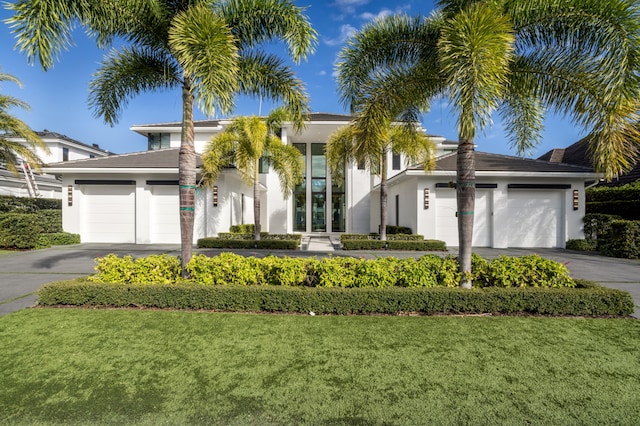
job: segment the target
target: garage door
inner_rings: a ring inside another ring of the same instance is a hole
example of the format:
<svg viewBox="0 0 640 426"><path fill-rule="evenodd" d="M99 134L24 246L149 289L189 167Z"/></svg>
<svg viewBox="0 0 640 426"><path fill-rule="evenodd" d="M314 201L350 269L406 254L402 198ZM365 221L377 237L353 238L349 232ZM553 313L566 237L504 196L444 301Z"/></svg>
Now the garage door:
<svg viewBox="0 0 640 426"><path fill-rule="evenodd" d="M444 241L449 246L458 246L458 226L456 214L457 208L456 191L452 189L438 189L436 192L436 239ZM492 192L487 190L476 190L476 196L474 218L473 246L478 247L490 247L492 244L491 238L492 232L491 207L492 203Z"/></svg>
<svg viewBox="0 0 640 426"><path fill-rule="evenodd" d="M151 193L150 238L150 243L180 243L179 203L179 189L177 185L174 186L151 186Z"/></svg>
<svg viewBox="0 0 640 426"><path fill-rule="evenodd" d="M84 224L82 235L82 242L135 243L135 186L116 186L107 185L103 186L85 186L83 190L84 196L84 210L83 214Z"/></svg>
<svg viewBox="0 0 640 426"><path fill-rule="evenodd" d="M506 229L509 247L564 247L563 208L563 191L551 190L510 190L508 194L508 221Z"/></svg>

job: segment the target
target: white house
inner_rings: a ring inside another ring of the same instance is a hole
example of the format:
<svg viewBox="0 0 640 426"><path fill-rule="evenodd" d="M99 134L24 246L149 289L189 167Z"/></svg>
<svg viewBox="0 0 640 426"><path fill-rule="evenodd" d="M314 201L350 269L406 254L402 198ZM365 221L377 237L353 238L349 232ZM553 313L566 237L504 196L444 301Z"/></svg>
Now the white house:
<svg viewBox="0 0 640 426"><path fill-rule="evenodd" d="M179 243L178 153L180 142L180 122L134 126L132 130L148 138L148 151L99 158L75 160L47 165L47 172L61 176L63 189L63 226L66 232L80 233L83 242ZM585 186L598 178L590 168L477 152L477 193L474 241L475 246L502 247L564 247L567 239L582 237ZM288 199L284 199L276 175L265 166L260 174L262 229L274 233L375 233L379 226L379 180L354 164L347 167L344 183L339 186L332 182L324 154L324 147L331 132L349 122L350 116L315 112L303 132L297 134L289 124L280 131L283 142L295 146L303 155L306 167L305 180ZM450 246L457 246L455 190L455 143L440 137L431 137L439 148L436 170L428 172L404 165L402 157L389 154L389 224L407 226L426 237L444 240ZM253 223L252 189L243 183L234 169L227 169L212 188L197 188L194 240L227 231L232 224ZM202 152L211 137L223 130L228 120L208 120L195 123L196 152Z"/></svg>
<svg viewBox="0 0 640 426"><path fill-rule="evenodd" d="M83 143L61 134L46 130L36 133L48 148L48 152L39 147L35 148L35 153L44 164L71 161L79 159L102 157L109 155L108 151L101 148L96 144L90 145ZM0 166L0 195L7 195L25 197L31 196L28 183L29 177L22 167L18 167L21 173L17 176ZM46 198L62 198L61 181L51 174L39 174L34 171L33 176L38 196ZM14 142L26 143L25 139L4 135L5 139Z"/></svg>

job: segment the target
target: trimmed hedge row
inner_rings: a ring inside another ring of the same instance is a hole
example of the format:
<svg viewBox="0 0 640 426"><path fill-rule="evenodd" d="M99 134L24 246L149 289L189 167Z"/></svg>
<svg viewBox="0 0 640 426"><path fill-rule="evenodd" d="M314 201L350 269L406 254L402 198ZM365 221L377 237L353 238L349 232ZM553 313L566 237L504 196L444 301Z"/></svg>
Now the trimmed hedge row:
<svg viewBox="0 0 640 426"><path fill-rule="evenodd" d="M375 233L370 234L341 234L340 238L341 244L345 241L354 240L380 240L380 235ZM397 240L408 241L420 241L424 240L424 236L419 234L388 234L387 237L387 241Z"/></svg>
<svg viewBox="0 0 640 426"><path fill-rule="evenodd" d="M381 250L385 249L394 250L432 251L446 251L446 245L443 241L435 240L415 240L411 241L403 240L391 240L385 241L369 239L361 240L351 240L347 239L342 242L342 248L345 250Z"/></svg>
<svg viewBox="0 0 640 426"><path fill-rule="evenodd" d="M67 233L62 232L61 219L61 210L45 210L36 211L35 213L8 213L0 214L0 247L5 248L22 250L44 248L54 245L76 244L80 242L80 235Z"/></svg>
<svg viewBox="0 0 640 426"><path fill-rule="evenodd" d="M598 246L600 253L606 256L624 258L635 259L640 258L640 221L634 221L620 220L611 222L610 229L605 238L598 240Z"/></svg>
<svg viewBox="0 0 640 426"><path fill-rule="evenodd" d="M40 289L38 303L45 306L60 305L153 308L188 309L231 311L277 312L331 314L397 314L410 313L433 314L483 314L488 313L593 316L626 316L633 313L634 305L631 296L626 292L598 287L571 289L506 288L491 288L467 290L456 288L334 288L267 286L208 286L189 284L179 284L144 286L95 283L82 279L47 284Z"/></svg>
<svg viewBox="0 0 640 426"><path fill-rule="evenodd" d="M31 213L41 210L50 210L48 209L58 210L62 210L62 200L58 199L37 198L6 196L2 195L0 198L0 212Z"/></svg>
<svg viewBox="0 0 640 426"><path fill-rule="evenodd" d="M393 286L414 287L458 287L460 280L459 265L456 258L450 256L424 255L417 259L412 258L400 259L393 257L385 257L369 260L352 257L299 258L268 256L263 258L245 257L232 253L222 253L211 258L202 254L193 256L186 268L192 282L211 285L272 285L295 286L350 287L389 287ZM574 283L565 265L536 255L517 257L502 256L489 262L478 255L472 255L472 271L475 287L495 286L506 287L574 287ZM111 254L97 259L96 274L88 278L92 281L106 283L140 284L173 283L181 280L179 262L175 256L153 255L135 260L130 256L119 257Z"/></svg>
<svg viewBox="0 0 640 426"><path fill-rule="evenodd" d="M618 215L627 220L640 220L640 199L635 200L621 200L597 202L593 201L587 202L585 207L587 212L591 214L611 214Z"/></svg>
<svg viewBox="0 0 640 426"><path fill-rule="evenodd" d="M261 240L298 240L300 243L302 239L302 234L271 234L267 232L261 232L260 235ZM254 234L245 233L225 232L221 232L217 234L219 239L234 240L254 240Z"/></svg>
<svg viewBox="0 0 640 426"><path fill-rule="evenodd" d="M266 239L257 240L247 239L225 239L213 237L204 238L198 239L197 244L198 248L237 249L259 249L282 250L296 250L300 244L300 240L288 240Z"/></svg>

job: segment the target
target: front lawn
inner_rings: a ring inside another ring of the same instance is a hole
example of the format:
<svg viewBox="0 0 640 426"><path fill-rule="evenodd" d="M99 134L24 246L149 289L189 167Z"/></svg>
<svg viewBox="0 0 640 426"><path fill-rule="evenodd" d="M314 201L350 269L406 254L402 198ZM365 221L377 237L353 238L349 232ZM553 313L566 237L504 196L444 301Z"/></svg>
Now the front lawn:
<svg viewBox="0 0 640 426"><path fill-rule="evenodd" d="M0 424L9 424L311 424L622 424L636 424L640 416L640 326L637 320L515 317L407 317L270 315L151 311L60 309L29 309L0 318Z"/></svg>

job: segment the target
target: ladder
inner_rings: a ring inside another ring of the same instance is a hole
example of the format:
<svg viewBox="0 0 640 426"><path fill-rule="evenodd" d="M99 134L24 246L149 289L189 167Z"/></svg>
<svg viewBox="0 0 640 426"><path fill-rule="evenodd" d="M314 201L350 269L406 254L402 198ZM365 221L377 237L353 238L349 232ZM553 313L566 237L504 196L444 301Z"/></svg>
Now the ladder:
<svg viewBox="0 0 640 426"><path fill-rule="evenodd" d="M22 166L29 196L34 198L39 197L40 193L37 184L34 174L28 162L23 160Z"/></svg>

